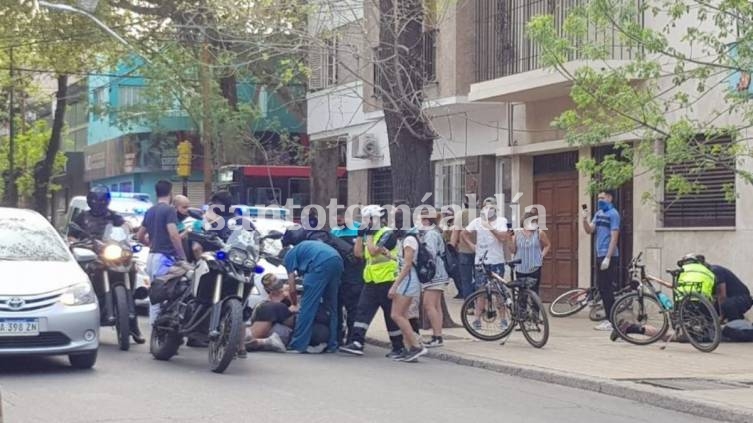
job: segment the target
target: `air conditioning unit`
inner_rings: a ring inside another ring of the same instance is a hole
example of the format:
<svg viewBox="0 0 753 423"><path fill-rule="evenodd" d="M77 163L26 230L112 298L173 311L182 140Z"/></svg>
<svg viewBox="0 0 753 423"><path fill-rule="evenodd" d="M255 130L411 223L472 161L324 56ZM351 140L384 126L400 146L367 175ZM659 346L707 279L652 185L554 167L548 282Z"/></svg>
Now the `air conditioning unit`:
<svg viewBox="0 0 753 423"><path fill-rule="evenodd" d="M374 134L365 134L353 137L352 146L352 158L367 159L373 159L382 157L378 140Z"/></svg>

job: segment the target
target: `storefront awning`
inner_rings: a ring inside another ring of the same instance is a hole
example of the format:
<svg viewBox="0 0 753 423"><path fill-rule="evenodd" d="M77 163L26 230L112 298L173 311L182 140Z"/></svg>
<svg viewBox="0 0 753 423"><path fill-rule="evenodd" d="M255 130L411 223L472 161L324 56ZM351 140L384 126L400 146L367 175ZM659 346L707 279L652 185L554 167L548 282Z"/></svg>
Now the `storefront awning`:
<svg viewBox="0 0 753 423"><path fill-rule="evenodd" d="M308 166L275 166L253 165L243 166L243 173L245 176L260 177L286 177L311 178L311 168ZM345 167L337 167L337 177L340 178L346 177L347 171Z"/></svg>

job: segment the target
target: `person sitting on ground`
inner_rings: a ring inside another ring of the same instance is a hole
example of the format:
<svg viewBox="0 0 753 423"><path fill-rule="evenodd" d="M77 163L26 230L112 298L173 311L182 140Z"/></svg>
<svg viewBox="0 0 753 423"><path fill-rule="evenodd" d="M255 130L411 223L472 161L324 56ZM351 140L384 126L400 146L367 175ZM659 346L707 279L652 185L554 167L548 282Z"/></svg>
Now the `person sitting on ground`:
<svg viewBox="0 0 753 423"><path fill-rule="evenodd" d="M251 319L251 325L246 331L246 351L264 351L285 352L293 330L295 319L295 314L298 310L298 306L292 306L286 290L286 284L271 273L263 276L262 283L268 296L268 300L255 307Z"/></svg>

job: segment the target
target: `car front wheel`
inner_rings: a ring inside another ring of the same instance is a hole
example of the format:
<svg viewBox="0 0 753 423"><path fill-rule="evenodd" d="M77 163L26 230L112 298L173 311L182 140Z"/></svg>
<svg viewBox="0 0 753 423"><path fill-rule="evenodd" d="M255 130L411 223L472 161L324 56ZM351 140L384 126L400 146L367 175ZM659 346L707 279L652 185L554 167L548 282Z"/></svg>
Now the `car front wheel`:
<svg viewBox="0 0 753 423"><path fill-rule="evenodd" d="M73 354L69 355L69 361L72 367L79 369L91 369L95 365L97 358L97 350L79 354Z"/></svg>

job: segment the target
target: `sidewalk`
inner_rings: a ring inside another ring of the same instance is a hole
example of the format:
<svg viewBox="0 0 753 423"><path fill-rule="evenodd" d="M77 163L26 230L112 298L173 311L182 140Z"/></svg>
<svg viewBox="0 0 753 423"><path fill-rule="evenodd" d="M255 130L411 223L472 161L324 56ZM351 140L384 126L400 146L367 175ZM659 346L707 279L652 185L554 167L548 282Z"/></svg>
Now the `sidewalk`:
<svg viewBox="0 0 753 423"><path fill-rule="evenodd" d="M585 310L576 315L566 318L550 318L550 338L543 350L531 347L520 332L514 332L503 346L498 342L483 342L471 337L462 327L444 330L444 346L430 350L431 357L520 376L604 393L650 403L654 405L721 420L748 422L753 420L753 344L722 343L714 353L700 353L689 344L669 343L665 350L661 350L662 343L646 346L636 346L622 341L610 342L608 332L595 332ZM388 339L381 314L375 318L368 335L373 344L388 345ZM460 312L461 301L452 299L448 292L448 307L455 323L461 325ZM431 331L422 331L423 336L431 336Z"/></svg>

